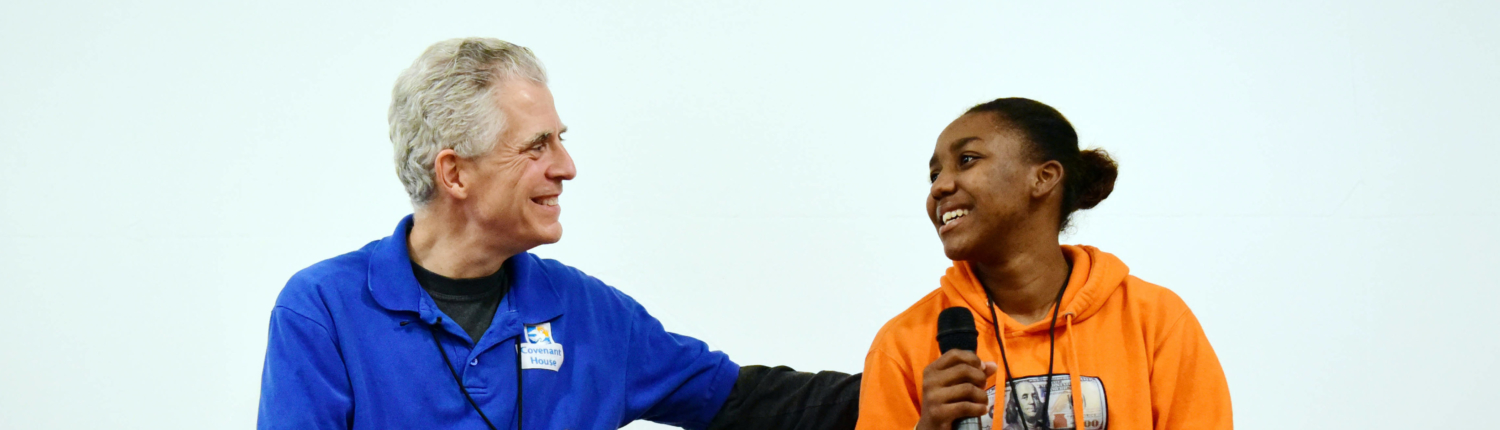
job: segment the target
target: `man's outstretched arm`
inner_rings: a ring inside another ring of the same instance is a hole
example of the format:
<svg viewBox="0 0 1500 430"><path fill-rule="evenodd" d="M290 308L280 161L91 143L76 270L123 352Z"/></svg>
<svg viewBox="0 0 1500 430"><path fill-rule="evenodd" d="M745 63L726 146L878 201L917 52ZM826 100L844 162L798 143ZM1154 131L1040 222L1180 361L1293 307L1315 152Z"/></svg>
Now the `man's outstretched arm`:
<svg viewBox="0 0 1500 430"><path fill-rule="evenodd" d="M709 424L708 430L749 430L772 429L807 430L853 430L857 419L861 374L852 375L830 371L814 373L800 372L785 366L769 367L756 365L741 367L736 383L719 412Z"/></svg>

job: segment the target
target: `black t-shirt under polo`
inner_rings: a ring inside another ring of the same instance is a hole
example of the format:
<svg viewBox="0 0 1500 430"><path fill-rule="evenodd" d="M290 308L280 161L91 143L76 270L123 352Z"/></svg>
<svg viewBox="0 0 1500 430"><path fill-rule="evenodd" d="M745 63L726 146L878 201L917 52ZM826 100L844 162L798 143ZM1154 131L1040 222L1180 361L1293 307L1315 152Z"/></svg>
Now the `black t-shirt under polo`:
<svg viewBox="0 0 1500 430"><path fill-rule="evenodd" d="M460 279L452 279L429 271L413 261L411 265L414 275L421 286L433 299L440 310L460 326L476 345L492 322L500 301L509 291L508 278L504 265L494 273L480 278Z"/></svg>

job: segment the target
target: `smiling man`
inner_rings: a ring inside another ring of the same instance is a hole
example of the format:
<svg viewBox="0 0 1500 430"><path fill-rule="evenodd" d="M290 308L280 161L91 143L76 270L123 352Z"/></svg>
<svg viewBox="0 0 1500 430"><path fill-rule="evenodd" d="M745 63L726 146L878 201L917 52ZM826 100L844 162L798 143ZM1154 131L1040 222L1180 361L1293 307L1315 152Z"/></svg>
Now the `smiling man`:
<svg viewBox="0 0 1500 430"><path fill-rule="evenodd" d="M561 139L567 129L557 115L542 66L528 49L498 40L473 38L443 41L426 50L396 81L389 118L398 174L414 206L414 214L399 221L392 235L297 272L283 289L272 312L260 403L260 429L506 428L615 429L639 418L689 428L733 429L756 423L782 428L852 428L860 379L832 372L806 374L783 368L741 367L696 339L671 333L629 296L574 268L530 254L529 249L561 239L559 196L577 171Z"/></svg>

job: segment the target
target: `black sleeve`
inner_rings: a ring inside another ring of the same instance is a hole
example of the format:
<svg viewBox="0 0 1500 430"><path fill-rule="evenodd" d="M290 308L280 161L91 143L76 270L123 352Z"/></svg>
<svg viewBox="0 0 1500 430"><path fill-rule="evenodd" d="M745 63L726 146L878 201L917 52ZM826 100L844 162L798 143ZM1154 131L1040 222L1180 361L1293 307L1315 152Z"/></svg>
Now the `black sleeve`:
<svg viewBox="0 0 1500 430"><path fill-rule="evenodd" d="M805 430L853 430L856 423L861 375L827 371L815 373L799 372L787 366L768 367L755 365L742 367L732 390L721 409L708 426L707 430L749 430L772 429Z"/></svg>

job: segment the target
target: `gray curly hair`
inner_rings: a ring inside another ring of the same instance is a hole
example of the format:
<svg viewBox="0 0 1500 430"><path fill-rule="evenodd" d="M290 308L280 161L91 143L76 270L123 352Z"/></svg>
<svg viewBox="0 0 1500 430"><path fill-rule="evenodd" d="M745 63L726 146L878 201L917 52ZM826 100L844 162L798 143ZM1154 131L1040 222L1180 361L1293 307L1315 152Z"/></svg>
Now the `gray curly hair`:
<svg viewBox="0 0 1500 430"><path fill-rule="evenodd" d="M547 78L544 68L529 49L493 38L458 38L433 44L401 74L394 87L388 115L390 138L394 147L397 173L415 207L419 208L431 201L435 193L434 159L442 149L453 149L460 157L471 158L491 151L505 128L506 119L498 107L495 98L500 82L517 76L546 85Z"/></svg>

